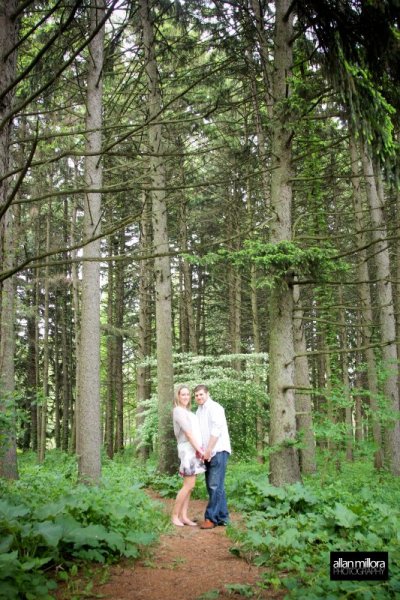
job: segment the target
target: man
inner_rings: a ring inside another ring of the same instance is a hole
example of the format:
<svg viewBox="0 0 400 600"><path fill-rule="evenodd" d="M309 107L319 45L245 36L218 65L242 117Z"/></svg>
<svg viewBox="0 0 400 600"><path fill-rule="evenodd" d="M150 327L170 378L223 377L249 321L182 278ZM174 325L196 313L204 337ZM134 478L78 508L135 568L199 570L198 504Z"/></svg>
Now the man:
<svg viewBox="0 0 400 600"><path fill-rule="evenodd" d="M205 513L205 519L199 526L203 529L212 529L218 525L225 526L229 521L229 514L227 506L224 483L227 463L231 450L230 440L224 408L210 398L207 385L201 384L195 387L194 392L198 407L196 414L199 421L204 451L204 457L206 468L205 478L209 499Z"/></svg>

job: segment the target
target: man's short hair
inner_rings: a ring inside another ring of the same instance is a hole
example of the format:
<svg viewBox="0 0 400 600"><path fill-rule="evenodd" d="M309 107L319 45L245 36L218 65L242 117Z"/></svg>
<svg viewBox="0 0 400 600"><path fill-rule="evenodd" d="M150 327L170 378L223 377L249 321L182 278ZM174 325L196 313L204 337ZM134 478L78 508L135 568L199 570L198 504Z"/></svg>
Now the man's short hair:
<svg viewBox="0 0 400 600"><path fill-rule="evenodd" d="M197 392L202 390L208 393L208 387L204 384L200 384L194 387L194 393L198 393Z"/></svg>

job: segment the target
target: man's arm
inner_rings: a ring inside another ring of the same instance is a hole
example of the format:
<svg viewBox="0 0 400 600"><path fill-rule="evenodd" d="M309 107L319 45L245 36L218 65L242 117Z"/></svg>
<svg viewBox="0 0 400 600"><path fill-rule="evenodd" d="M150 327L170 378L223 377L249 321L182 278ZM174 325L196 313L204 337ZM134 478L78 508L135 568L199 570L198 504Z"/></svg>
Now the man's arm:
<svg viewBox="0 0 400 600"><path fill-rule="evenodd" d="M218 436L212 435L211 435L206 449L204 453L204 460L209 461L211 460L212 451L214 448L218 440Z"/></svg>
<svg viewBox="0 0 400 600"><path fill-rule="evenodd" d="M224 412L222 407L215 402L212 406L211 417L210 432L210 436L208 444L204 454L204 459L209 461L211 458L212 452L217 442L220 437L222 432L221 428L224 417Z"/></svg>

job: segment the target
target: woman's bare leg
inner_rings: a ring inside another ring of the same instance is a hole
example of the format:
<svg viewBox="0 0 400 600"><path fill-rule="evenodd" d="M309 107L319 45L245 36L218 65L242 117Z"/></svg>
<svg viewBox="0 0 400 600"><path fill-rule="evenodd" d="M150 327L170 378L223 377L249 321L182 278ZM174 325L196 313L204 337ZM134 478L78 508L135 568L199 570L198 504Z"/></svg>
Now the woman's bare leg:
<svg viewBox="0 0 400 600"><path fill-rule="evenodd" d="M180 521L187 525L194 526L198 525L188 517L188 509L191 493L191 489L185 500L182 506L179 516Z"/></svg>
<svg viewBox="0 0 400 600"><path fill-rule="evenodd" d="M179 527L185 525L181 518L186 518L187 519L187 510L191 492L195 484L196 476L194 475L192 476L185 476L183 480L183 484L181 489L177 495L172 513L172 523Z"/></svg>

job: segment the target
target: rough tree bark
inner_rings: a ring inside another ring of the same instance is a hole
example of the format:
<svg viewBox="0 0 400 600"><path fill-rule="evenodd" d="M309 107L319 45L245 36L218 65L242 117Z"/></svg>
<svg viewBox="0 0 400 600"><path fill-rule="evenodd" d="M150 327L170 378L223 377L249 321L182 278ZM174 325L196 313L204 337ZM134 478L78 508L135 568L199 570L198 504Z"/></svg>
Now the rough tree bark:
<svg viewBox="0 0 400 600"><path fill-rule="evenodd" d="M0 426L0 476L10 479L18 479L15 427L14 384L14 278L10 277L3 282L1 290L0 345L0 418L2 422ZM4 212L0 225L0 262L5 271L12 268L14 259L13 220L12 209L6 208L8 197L8 180L3 178L10 170L10 155L11 119L0 130L0 210ZM17 4L16 0L0 0L0 92L8 88L15 78L16 70L16 58L17 24L12 15L16 12ZM3 122L5 116L10 113L14 95L12 91L2 96L0 104L0 122Z"/></svg>
<svg viewBox="0 0 400 600"><path fill-rule="evenodd" d="M192 278L191 267L187 259L182 258L181 265L183 277L182 310L182 318L185 324L184 330L186 331L186 335L183 336L182 351L190 352L194 354L198 353L193 304L192 285ZM182 252L188 252L188 234L187 211L187 201L185 197L182 197L180 203L179 223L180 231L180 244ZM181 180L183 185L185 184L184 169L181 163Z"/></svg>
<svg viewBox="0 0 400 600"><path fill-rule="evenodd" d="M307 348L304 328L303 315L303 311L300 294L300 286L294 285L294 312L293 316L294 338L294 345L296 354L295 367L296 403L296 408L297 430L303 434L303 446L299 452L301 471L304 474L316 473L316 447L313 427L311 394L307 391L311 388L308 359L306 353Z"/></svg>
<svg viewBox="0 0 400 600"><path fill-rule="evenodd" d="M135 445L137 449L137 454L142 460L146 460L149 455L149 448L140 437L140 433L143 422L144 402L150 398L151 392L150 369L149 365L144 363L149 357L151 353L151 306L152 284L152 268L150 259L142 259L139 264L139 307L138 330L138 343L137 354L138 362L136 383L137 387L136 430L138 432L135 441ZM145 192L143 195L142 212L139 243L139 252L147 255L150 251L151 245L151 205L149 196Z"/></svg>
<svg viewBox="0 0 400 600"><path fill-rule="evenodd" d="M93 257L94 261L84 260L82 272L82 287L79 392L78 422L79 474L80 479L89 483L97 483L101 476L100 387L100 263L95 259L101 256L100 240L96 239L84 247L83 255L84 259ZM87 134L85 168L85 184L87 189L102 189L101 140L102 114L102 78L104 39L104 25L93 38L89 46L87 93L87 109L86 126ZM84 237L89 239L100 233L101 205L101 194L97 192L90 192L85 195L84 208ZM90 9L90 30L93 31L104 16L105 0L98 0Z"/></svg>
<svg viewBox="0 0 400 600"><path fill-rule="evenodd" d="M383 386L384 393L388 402L388 406L398 418L393 425L386 428L384 439L385 458L393 475L400 476L400 424L398 420L399 410L398 367L397 360L396 329L391 278L389 252L386 240L387 235L383 209L383 198L379 197L375 171L371 157L370 150L365 143L362 148L362 161L366 186L366 192L369 205L372 228L372 238L375 243L374 248L374 257L377 279L377 296L379 308L380 331L382 346L382 357L384 366L387 371Z"/></svg>
<svg viewBox="0 0 400 600"><path fill-rule="evenodd" d="M78 425L77 412L79 404L79 387L78 383L80 379L79 373L80 371L80 330L79 326L80 320L79 278L78 271L78 264L74 261L77 257L77 250L72 250L71 255L72 260L71 267L72 293L72 307L74 318L75 355L75 401L74 422L73 429L75 434L72 440L72 449L78 456L80 453L77 442L77 431ZM74 202L72 210L70 234L71 246L75 245L75 235L77 220L77 203ZM76 164L74 170L76 173Z"/></svg>
<svg viewBox="0 0 400 600"><path fill-rule="evenodd" d="M114 351L115 349L115 358L113 362L115 391L116 411L115 452L120 452L124 451L124 404L123 400L124 396L123 383L123 337L122 333L124 317L124 307L125 289L124 270L125 262L121 260L116 262L115 269L115 307L114 314L115 340ZM125 252L125 235L124 231L120 231L117 246L118 253L123 256Z"/></svg>
<svg viewBox="0 0 400 600"><path fill-rule="evenodd" d="M372 429L374 442L377 448L374 457L374 465L376 469L381 469L383 465L382 433L379 419L377 414L378 410L377 398L378 392L378 384L376 358L372 345L374 341L373 336L373 316L370 287L368 283L369 279L369 273L366 249L362 249L358 254L357 271L357 280L361 283L357 286L360 302L360 322L362 329L362 341L366 347L365 354L367 369L368 388L370 393L369 402L372 414ZM362 196L360 177L359 158L356 142L352 134L350 140L350 151L352 174L353 200L357 241L359 247L364 248L367 241L365 232L367 228L365 216L365 209Z"/></svg>
<svg viewBox="0 0 400 600"><path fill-rule="evenodd" d="M242 341L241 338L241 317L242 295L242 280L240 271L236 265L229 264L227 269L228 291L229 315L229 345L231 353L235 355L240 354ZM229 194L228 198L227 231L228 236L231 240L228 245L232 251L238 251L241 247L241 240L238 233L242 216L240 211L242 206L240 192L237 185L233 184L232 189ZM238 372L242 367L240 359L235 359L232 363L233 368Z"/></svg>
<svg viewBox="0 0 400 600"><path fill-rule="evenodd" d="M148 137L150 156L149 163L152 205L153 244L155 257L154 262L155 284L156 321L158 417L159 423L158 448L158 470L163 473L173 472L176 465L176 449L172 426L171 409L173 394L172 332L172 294L167 221L167 210L165 194L165 184L166 180L163 147L162 125L157 118L162 109L161 91L155 51L154 29L148 0L140 0L139 5L145 55L145 66L148 84L148 116L149 120Z"/></svg>
<svg viewBox="0 0 400 600"><path fill-rule="evenodd" d="M107 394L105 411L104 436L104 443L108 457L112 459L114 456L114 432L115 410L115 392L113 379L115 354L114 348L115 346L115 337L112 330L114 319L114 306L115 296L114 283L115 277L114 273L115 267L114 262L111 258L115 249L115 245L112 239L109 239L109 248L108 246L109 257L107 277L108 282L107 293L107 323L109 328L106 345L107 349Z"/></svg>
<svg viewBox="0 0 400 600"><path fill-rule="evenodd" d="M343 398L346 402L345 411L345 417L346 433L345 438L346 456L346 460L351 461L353 460L353 426L352 422L353 408L353 402L350 391L349 365L348 354L347 352L343 351L340 356L342 369ZM348 347L346 331L346 319L343 295L343 286L339 285L339 333L340 347L343 349Z"/></svg>
<svg viewBox="0 0 400 600"><path fill-rule="evenodd" d="M272 448L270 459L270 477L273 484L279 486L296 482L301 480L298 453L294 445L296 438L296 419L294 385L294 356L293 313L293 291L290 281L282 280L271 290L270 309L270 372L269 377L271 402L270 407L270 441ZM284 107L288 98L292 63L293 14L290 9L291 4L290 0L276 0L273 88L274 105L273 110L271 203L272 216L270 242L277 243L291 239L292 227L291 140L293 135L288 126L288 115Z"/></svg>
<svg viewBox="0 0 400 600"><path fill-rule="evenodd" d="M50 291L49 276L49 268L47 263L44 272L44 321L43 326L44 330L43 337L43 383L42 387L43 397L43 401L39 410L40 418L40 437L38 445L38 462L41 463L44 461L46 452L47 430L47 403L49 391L49 295ZM50 223L51 201L47 210L46 221L46 251L50 250ZM48 263L48 258L45 262Z"/></svg>

